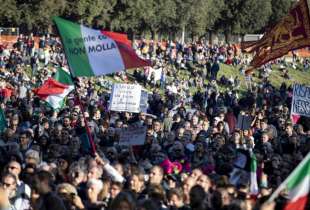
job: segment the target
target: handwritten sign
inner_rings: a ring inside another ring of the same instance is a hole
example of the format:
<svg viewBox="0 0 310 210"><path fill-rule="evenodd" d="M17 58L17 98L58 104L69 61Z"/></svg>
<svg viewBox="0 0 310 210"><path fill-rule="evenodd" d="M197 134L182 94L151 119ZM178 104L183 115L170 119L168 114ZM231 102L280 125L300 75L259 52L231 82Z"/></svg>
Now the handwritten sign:
<svg viewBox="0 0 310 210"><path fill-rule="evenodd" d="M298 84L295 84L293 90L293 97L291 109L291 114L294 115L301 115L303 116L310 117L310 87Z"/></svg>
<svg viewBox="0 0 310 210"><path fill-rule="evenodd" d="M140 126L138 127L130 127L121 129L120 133L119 134L119 144L122 145L143 145L145 141L147 128L144 126Z"/></svg>
<svg viewBox="0 0 310 210"><path fill-rule="evenodd" d="M112 92L110 100L110 110L113 111L130 112L135 113L139 113L140 111L141 86L140 85L126 84L114 84L112 90Z"/></svg>

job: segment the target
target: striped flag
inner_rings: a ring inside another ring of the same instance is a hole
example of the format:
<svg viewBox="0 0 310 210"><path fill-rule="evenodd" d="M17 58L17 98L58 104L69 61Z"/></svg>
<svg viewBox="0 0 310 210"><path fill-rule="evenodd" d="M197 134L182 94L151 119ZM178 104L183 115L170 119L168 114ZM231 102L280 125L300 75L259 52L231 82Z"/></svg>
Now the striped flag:
<svg viewBox="0 0 310 210"><path fill-rule="evenodd" d="M110 38L114 36L106 32L89 28L82 25L79 25L56 16L54 19L62 39L67 59L73 75L75 77L87 76L88 77L108 74L132 68L136 68L150 65L151 62L141 59L129 45L127 40L123 37L116 39Z"/></svg>
<svg viewBox="0 0 310 210"><path fill-rule="evenodd" d="M63 84L65 84L70 86L74 86L74 84L70 75L69 71L67 69L63 68L58 68L57 71L53 77L55 80Z"/></svg>
<svg viewBox="0 0 310 210"><path fill-rule="evenodd" d="M39 96L40 99L45 101L54 109L59 109L63 107L64 105L64 100L67 95L74 89L74 86L70 76L66 71L60 68L59 68L53 78L50 78L44 82L44 84L40 87L34 90L34 93Z"/></svg>
<svg viewBox="0 0 310 210"><path fill-rule="evenodd" d="M305 210L309 195L310 187L310 151L307 156L304 159L295 169L289 176L278 188L272 195L268 201L270 202L275 200L275 199L280 193L285 192L286 192L288 201L285 206L283 210Z"/></svg>
<svg viewBox="0 0 310 210"><path fill-rule="evenodd" d="M127 35L125 34L118 33L109 31L103 31L102 33L107 36L111 38L116 41L121 42L125 44L129 47L133 46L132 45L132 42L129 40Z"/></svg>
<svg viewBox="0 0 310 210"><path fill-rule="evenodd" d="M242 149L238 149L237 152L236 160L234 162L234 167L230 175L229 182L234 185L242 184L250 182L250 191L251 195L257 195L259 190L258 188L257 177L257 160L255 154L251 151Z"/></svg>
<svg viewBox="0 0 310 210"><path fill-rule="evenodd" d="M255 154L253 154L255 153L251 154L250 172L250 192L252 195L256 195L258 194L258 190L257 175L257 162Z"/></svg>

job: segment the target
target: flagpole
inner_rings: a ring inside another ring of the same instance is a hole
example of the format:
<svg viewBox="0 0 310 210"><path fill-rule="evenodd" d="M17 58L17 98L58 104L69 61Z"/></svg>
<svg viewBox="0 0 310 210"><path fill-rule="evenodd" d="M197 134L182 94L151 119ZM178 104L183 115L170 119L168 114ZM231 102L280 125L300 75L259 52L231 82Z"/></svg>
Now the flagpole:
<svg viewBox="0 0 310 210"><path fill-rule="evenodd" d="M274 200L280 193L285 187L290 179L294 176L295 176L296 173L304 164L306 162L310 159L310 151L307 155L299 164L293 171L280 185L276 190L270 197L267 201L267 203L274 201Z"/></svg>
<svg viewBox="0 0 310 210"><path fill-rule="evenodd" d="M76 86L77 81L77 77L75 77L73 76L71 68L69 62L68 63L68 64L70 75L73 81L75 91L79 106L81 110L85 125L86 131L92 151L92 155L95 155L96 151L96 147L90 131L88 124L88 122L85 116L85 110L83 105L82 104L80 95L78 90L77 89L77 84Z"/></svg>
<svg viewBox="0 0 310 210"><path fill-rule="evenodd" d="M74 82L75 92L76 92L78 100L79 105L81 110L85 125L86 131L89 141L90 144L92 149L92 155L95 155L96 151L96 147L89 128L87 118L86 120L84 108L81 102L80 95L78 91L77 90L75 83L75 80ZM71 76L74 80L74 77L72 77L72 74L70 69L70 72Z"/></svg>
<svg viewBox="0 0 310 210"><path fill-rule="evenodd" d="M71 67L69 62L68 61L65 49L65 46L62 37L63 36L59 36L62 44L65 57L67 61L68 67L70 74L71 77L74 85L74 90L75 90L78 101L78 103L80 107L84 121L87 135L89 140L89 142L91 146L91 152L94 157L96 152L96 147L94 141L90 132L90 131L87 120L85 116L84 108L81 102L80 95L77 89L77 83L76 85L77 79L78 78L73 75ZM59 34L60 35L60 33L58 29L57 24L55 24Z"/></svg>

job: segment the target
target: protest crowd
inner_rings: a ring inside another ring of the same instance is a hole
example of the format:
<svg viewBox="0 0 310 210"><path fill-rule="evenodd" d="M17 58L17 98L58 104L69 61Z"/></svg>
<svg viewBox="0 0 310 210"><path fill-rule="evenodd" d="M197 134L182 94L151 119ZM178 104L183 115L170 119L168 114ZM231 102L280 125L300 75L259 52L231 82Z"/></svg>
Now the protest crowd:
<svg viewBox="0 0 310 210"><path fill-rule="evenodd" d="M296 124L291 121L290 112L292 97L292 87L283 83L279 89L274 87L268 80L268 71L273 70L271 65L264 66L260 73L254 72L262 78L259 83L248 83L248 92L242 94L239 90L241 78L218 77L222 65L234 65L244 71L249 59L233 45L209 45L202 42L183 43L179 42L160 42L141 40L133 42L133 47L139 56L152 60L154 66L137 69L131 74L124 72L117 73L112 77L119 83L131 82L140 85L148 91L148 106L145 112L135 113L111 111L109 107L111 84L105 76L80 78L76 82L76 89L67 96L64 106L56 110L47 105L34 94L33 89L42 85L47 78L53 76L59 67L66 67L66 61L59 38L48 36L42 37L36 47L32 36L20 36L12 47L1 47L0 55L1 107L4 113L0 145L0 210L72 210L236 210L269 209L262 205L274 190L278 187L307 154L310 150L310 120L302 116ZM120 144L120 134L124 128L134 130L142 127L146 128L143 145ZM249 164L254 153L257 164L256 172L258 187L254 197L249 176L250 171ZM89 129L96 148L95 156L90 154L91 147L85 139L85 129L84 116L87 120ZM284 196L278 199L276 208L280 208L286 201ZM179 77L183 71L191 75L189 80ZM284 66L288 65L280 59L276 62ZM309 62L305 59L302 64L307 68Z"/></svg>

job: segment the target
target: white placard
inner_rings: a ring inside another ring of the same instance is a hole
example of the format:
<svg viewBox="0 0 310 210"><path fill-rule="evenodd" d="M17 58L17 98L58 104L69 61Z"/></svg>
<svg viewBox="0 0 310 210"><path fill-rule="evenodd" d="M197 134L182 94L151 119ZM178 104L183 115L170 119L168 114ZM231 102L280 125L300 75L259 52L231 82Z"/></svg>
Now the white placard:
<svg viewBox="0 0 310 210"><path fill-rule="evenodd" d="M113 111L127 112L138 113L140 112L140 105L141 91L141 87L140 85L126 84L114 84L112 90L110 101L110 110Z"/></svg>

